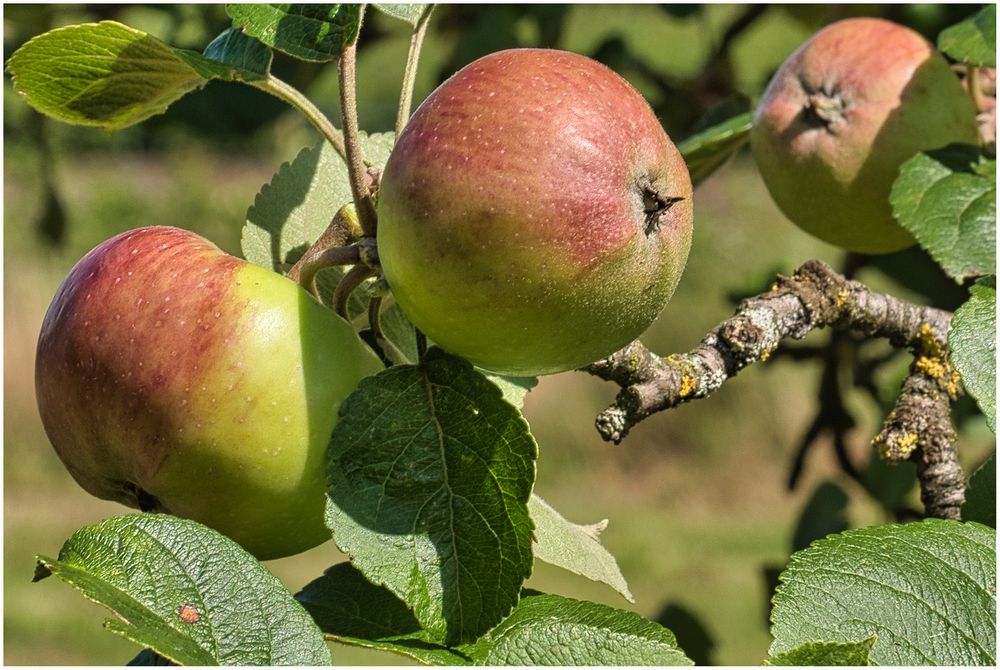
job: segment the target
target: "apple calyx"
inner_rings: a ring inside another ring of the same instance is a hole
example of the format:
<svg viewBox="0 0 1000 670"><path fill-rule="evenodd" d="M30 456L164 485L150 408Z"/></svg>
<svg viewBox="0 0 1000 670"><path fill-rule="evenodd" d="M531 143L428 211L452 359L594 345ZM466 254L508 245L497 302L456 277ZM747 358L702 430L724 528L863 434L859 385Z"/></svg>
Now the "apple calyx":
<svg viewBox="0 0 1000 670"><path fill-rule="evenodd" d="M805 110L805 118L812 125L824 128L832 133L837 125L845 122L844 113L847 106L841 94L836 91L832 92L820 91L808 95Z"/></svg>
<svg viewBox="0 0 1000 670"><path fill-rule="evenodd" d="M653 237L659 230L663 215L676 203L684 200L684 197L670 195L665 184L651 180L648 176L644 176L639 181L637 185L642 195L645 215L645 225L644 232L647 237Z"/></svg>

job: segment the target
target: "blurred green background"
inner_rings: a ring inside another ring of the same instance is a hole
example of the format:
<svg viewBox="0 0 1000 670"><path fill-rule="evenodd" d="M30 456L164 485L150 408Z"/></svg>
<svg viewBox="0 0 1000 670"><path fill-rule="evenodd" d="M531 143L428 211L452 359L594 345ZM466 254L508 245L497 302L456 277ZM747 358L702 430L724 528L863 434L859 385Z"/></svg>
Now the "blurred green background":
<svg viewBox="0 0 1000 670"><path fill-rule="evenodd" d="M528 396L525 412L541 447L536 491L574 522L611 521L603 541L618 559L637 601L630 605L607 588L539 563L530 587L632 609L672 627L686 651L702 664L759 664L769 645L767 621L771 583L793 548L845 527L907 519L918 506L911 467L889 468L870 462L869 442L897 392L909 360L877 342L860 346L850 337L816 333L799 345L808 356L780 356L744 372L711 398L647 419L618 448L602 442L593 427L594 416L613 399L616 388L578 372L546 377ZM61 278L88 248L120 231L144 225L177 225L200 232L235 254L247 206L280 165L320 139L304 119L282 103L244 85L216 82L174 104L165 115L114 134L57 124L33 112L12 90L8 76L4 84L4 663L12 665L124 664L140 650L99 628L105 612L56 579L31 584L35 553L53 556L76 528L128 510L87 496L61 467L41 428L33 395L33 354L42 316ZM436 9L420 66L415 99L420 101L443 79L481 54L513 46L549 46L585 53L617 69L647 97L675 142L691 134L705 114L740 108L757 97L780 62L821 25L849 15L880 15L908 24L929 37L978 9L974 6L912 5L682 6L579 5L447 5ZM689 350L714 325L731 314L736 299L767 288L775 272L790 272L808 258L822 258L880 289L952 309L964 296L917 250L874 259L851 258L793 228L772 204L745 150L695 191L695 240L684 279L671 303L643 340L660 353ZM229 24L222 6L166 5L4 5L4 61L26 39L60 25L111 18L149 32L174 45L199 50ZM371 11L361 37L358 80L361 126L372 132L392 129L408 41L408 25ZM278 56L274 69L337 119L336 66L301 63ZM330 543L304 554L267 564L293 592L343 557ZM963 464L972 468L990 452L995 439L967 400L957 406ZM394 664L396 656L336 646L335 663ZM815 441L803 439L819 413Z"/></svg>

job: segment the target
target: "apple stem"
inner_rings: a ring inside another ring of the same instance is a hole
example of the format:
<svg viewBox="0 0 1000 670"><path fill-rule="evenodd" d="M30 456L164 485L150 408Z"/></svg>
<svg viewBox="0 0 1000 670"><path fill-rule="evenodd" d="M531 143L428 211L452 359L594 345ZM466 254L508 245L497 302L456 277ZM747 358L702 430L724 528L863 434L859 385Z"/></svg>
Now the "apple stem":
<svg viewBox="0 0 1000 670"><path fill-rule="evenodd" d="M253 86L283 100L303 113L314 126L333 147L346 163L348 159L344 138L325 114L316 107L306 96L289 84L272 75L268 74L265 80L248 82Z"/></svg>
<svg viewBox="0 0 1000 670"><path fill-rule="evenodd" d="M353 266L343 277L338 284L335 290L333 298L335 312L346 320L350 321L348 310L348 300L355 289L364 281L370 277L375 275L376 271L372 268L365 265L359 264Z"/></svg>
<svg viewBox="0 0 1000 670"><path fill-rule="evenodd" d="M395 129L395 135L398 139L409 118L412 105L412 101L416 75L422 45L434 4L428 4L417 21L411 39L402 86L398 112Z"/></svg>
<svg viewBox="0 0 1000 670"><path fill-rule="evenodd" d="M415 328L416 342L417 346L418 358L419 362L424 360L428 348L426 336L419 328Z"/></svg>
<svg viewBox="0 0 1000 670"><path fill-rule="evenodd" d="M328 248L318 253L312 255L300 266L298 282L318 299L320 299L316 278L320 271L329 267L347 265L353 265L361 261L361 249L355 245Z"/></svg>
<svg viewBox="0 0 1000 670"><path fill-rule="evenodd" d="M356 93L356 42L343 46L338 68L341 109L344 133L346 162L350 184L359 222L363 231L366 236L374 237L377 229L377 216L369 184L371 180L367 174L360 145ZM364 4L361 9L363 16Z"/></svg>
<svg viewBox="0 0 1000 670"><path fill-rule="evenodd" d="M381 296L376 296L371 299L368 312L369 322L375 341L386 357L394 363L405 364L410 362L407 356L390 340L386 338L381 328L380 316L383 299Z"/></svg>

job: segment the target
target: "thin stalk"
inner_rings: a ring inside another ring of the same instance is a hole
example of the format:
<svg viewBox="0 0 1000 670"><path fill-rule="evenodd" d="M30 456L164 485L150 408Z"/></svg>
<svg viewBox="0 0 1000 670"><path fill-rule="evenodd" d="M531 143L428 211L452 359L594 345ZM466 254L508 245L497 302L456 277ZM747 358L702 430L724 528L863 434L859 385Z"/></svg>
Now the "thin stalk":
<svg viewBox="0 0 1000 670"><path fill-rule="evenodd" d="M413 93L418 64L422 46L434 5L430 4L423 12L418 20L412 35L404 75L398 112L395 129L395 135L397 139L408 121L412 105Z"/></svg>
<svg viewBox="0 0 1000 670"><path fill-rule="evenodd" d="M357 246L332 247L310 257L299 267L298 283L319 299L319 292L316 283L316 277L321 270L330 267L356 264L360 262L360 251Z"/></svg>
<svg viewBox="0 0 1000 670"><path fill-rule="evenodd" d="M366 236L375 237L377 225L377 217L372 197L367 182L367 174L360 145L357 109L355 72L356 62L356 42L342 48L339 66L339 83L347 166L350 183L360 225Z"/></svg>
<svg viewBox="0 0 1000 670"><path fill-rule="evenodd" d="M289 84L272 75L268 74L264 80L248 82L253 86L283 100L303 113L343 159L348 163L348 156L343 135L336 128L325 114L316 107L306 96Z"/></svg>
<svg viewBox="0 0 1000 670"><path fill-rule="evenodd" d="M335 290L333 298L335 312L346 320L350 321L348 310L348 301L351 294L363 281L375 274L374 270L364 265L354 265L344 276L338 284Z"/></svg>

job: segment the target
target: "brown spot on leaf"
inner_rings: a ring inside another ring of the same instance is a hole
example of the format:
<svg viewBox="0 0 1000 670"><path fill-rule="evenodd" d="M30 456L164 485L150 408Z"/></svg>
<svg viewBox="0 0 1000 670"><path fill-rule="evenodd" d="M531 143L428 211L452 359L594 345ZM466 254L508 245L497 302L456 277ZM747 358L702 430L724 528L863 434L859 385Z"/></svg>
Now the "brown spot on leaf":
<svg viewBox="0 0 1000 670"><path fill-rule="evenodd" d="M184 604L178 608L177 613L181 620L189 624L194 624L199 622L201 618L201 614L197 608L188 604Z"/></svg>

